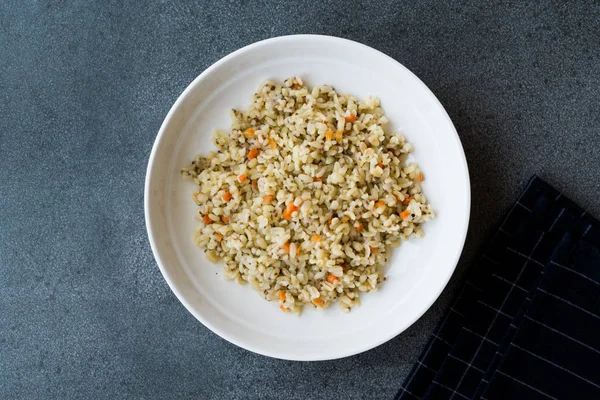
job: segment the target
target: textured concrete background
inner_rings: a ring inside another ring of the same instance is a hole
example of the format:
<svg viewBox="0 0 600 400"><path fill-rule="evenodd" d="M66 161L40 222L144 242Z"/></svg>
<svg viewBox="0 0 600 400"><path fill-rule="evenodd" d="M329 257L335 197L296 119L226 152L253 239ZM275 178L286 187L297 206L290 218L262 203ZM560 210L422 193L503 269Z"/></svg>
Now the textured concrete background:
<svg viewBox="0 0 600 400"><path fill-rule="evenodd" d="M0 11L0 399L74 398L107 399L183 398L212 399L391 399L456 290L475 251L531 175L538 173L600 217L600 110L600 3L547 1L545 6L503 2L433 1L399 3L381 0L268 2L236 1L187 2L161 1L3 1ZM440 99L455 123L466 151L472 178L472 221L462 261L450 285L429 312L402 335L370 352L338 361L301 363L273 360L241 350L208 331L188 313L169 290L153 260L145 232L143 213L143 187L146 162L159 125L177 96L201 71L228 53L257 40L292 33L320 33L354 39L389 54L417 74Z"/></svg>

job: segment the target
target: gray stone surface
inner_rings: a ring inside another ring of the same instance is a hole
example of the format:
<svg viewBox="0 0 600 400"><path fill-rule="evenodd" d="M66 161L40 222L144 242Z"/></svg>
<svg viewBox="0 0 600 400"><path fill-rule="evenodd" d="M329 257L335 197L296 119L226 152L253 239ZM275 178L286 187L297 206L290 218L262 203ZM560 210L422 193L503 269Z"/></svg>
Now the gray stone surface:
<svg viewBox="0 0 600 400"><path fill-rule="evenodd" d="M77 398L104 399L188 398L207 399L392 399L464 276L465 269L480 244L532 174L538 173L600 217L599 81L600 71L600 7L598 2L526 2L430 1L397 3L393 1L226 1L197 2L151 1L1 1L0 7L0 399ZM143 215L143 184L147 159L159 125L177 96L200 71L230 52L259 39L294 33L319 33L345 37L365 43L394 57L422 78L443 103L455 123L467 154L472 180L472 220L464 254L452 282L429 312L406 332L368 353L337 361L309 363L286 362L255 355L231 345L207 330L180 305L162 278L154 262L146 236Z"/></svg>

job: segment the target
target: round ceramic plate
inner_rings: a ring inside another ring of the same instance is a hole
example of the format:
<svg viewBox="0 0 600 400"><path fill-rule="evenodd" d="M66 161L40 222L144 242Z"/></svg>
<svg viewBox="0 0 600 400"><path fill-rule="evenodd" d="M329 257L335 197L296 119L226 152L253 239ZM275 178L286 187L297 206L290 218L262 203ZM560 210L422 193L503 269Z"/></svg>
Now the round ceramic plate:
<svg viewBox="0 0 600 400"><path fill-rule="evenodd" d="M327 36L298 35L270 39L247 46L223 58L205 71L189 85L171 108L158 133L148 164L145 191L145 214L148 234L153 252L164 278L183 305L208 328L228 341L251 351L272 357L294 360L319 360L339 358L365 351L385 342L404 331L428 309L440 294L454 271L464 243L470 213L470 191L468 171L462 146L451 120L432 92L411 72L396 61L380 52L359 43ZM265 79L283 80L292 76L301 76L308 85L332 84L339 93L348 93L361 98L371 95L378 97L390 122L388 129L392 132L401 131L415 148L413 155L424 174L423 189L436 214L435 219L423 225L426 237L407 241L394 251L384 270L387 278L378 292L362 294L360 306L345 314L336 303L322 312L306 307L300 316L281 312L276 304L266 301L248 285L243 286L223 278L222 266L210 263L192 241L196 207L190 197L195 185L182 179L179 171L196 155L214 149L211 139L214 129L226 130L230 127L229 108L247 108L255 91Z"/></svg>

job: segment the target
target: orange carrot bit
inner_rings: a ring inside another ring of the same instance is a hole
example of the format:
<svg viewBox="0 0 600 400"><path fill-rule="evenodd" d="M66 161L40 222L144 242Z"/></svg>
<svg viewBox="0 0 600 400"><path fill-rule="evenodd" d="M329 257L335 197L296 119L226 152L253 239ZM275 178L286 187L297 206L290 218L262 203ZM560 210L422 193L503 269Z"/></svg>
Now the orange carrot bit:
<svg viewBox="0 0 600 400"><path fill-rule="evenodd" d="M280 290L278 293L279 298L281 301L285 301L286 297L286 294L284 290Z"/></svg>
<svg viewBox="0 0 600 400"><path fill-rule="evenodd" d="M327 130L329 131L326 131L325 136L326 140L329 141L333 139L334 134L331 130Z"/></svg>
<svg viewBox="0 0 600 400"><path fill-rule="evenodd" d="M408 204L409 204L412 199L413 201L413 198L412 197L408 197L407 195L403 201L403 203L407 205Z"/></svg>
<svg viewBox="0 0 600 400"><path fill-rule="evenodd" d="M273 138L269 137L269 144L271 149L274 150L277 148L277 144Z"/></svg>
<svg viewBox="0 0 600 400"><path fill-rule="evenodd" d="M369 246L371 254L372 253L373 253L378 249L372 246Z"/></svg>
<svg viewBox="0 0 600 400"><path fill-rule="evenodd" d="M267 195L263 197L263 202L268 203L272 201L274 197L273 195Z"/></svg>
<svg viewBox="0 0 600 400"><path fill-rule="evenodd" d="M252 187L255 189L258 189L258 181L256 180L252 180L251 183L252 183Z"/></svg>
<svg viewBox="0 0 600 400"><path fill-rule="evenodd" d="M328 221L328 224L331 225L333 218L334 217L330 217Z"/></svg>
<svg viewBox="0 0 600 400"><path fill-rule="evenodd" d="M380 200L375 203L375 208L377 208L382 207L386 205L384 201L382 200Z"/></svg>
<svg viewBox="0 0 600 400"><path fill-rule="evenodd" d="M345 118L346 122L352 122L356 121L357 118L356 115L351 113L350 115Z"/></svg>
<svg viewBox="0 0 600 400"><path fill-rule="evenodd" d="M323 180L323 178L321 177L314 177L313 180L315 182L322 182Z"/></svg>
<svg viewBox="0 0 600 400"><path fill-rule="evenodd" d="M357 232L361 232L363 229L363 225L364 224L360 223L355 227L357 228L355 228Z"/></svg>
<svg viewBox="0 0 600 400"><path fill-rule="evenodd" d="M404 211L400 213L401 218L405 220L409 217L410 213L410 211L406 210L404 210Z"/></svg>
<svg viewBox="0 0 600 400"><path fill-rule="evenodd" d="M319 297L320 298L316 298L311 301L314 303L314 304L322 307L324 305L324 301Z"/></svg>
<svg viewBox="0 0 600 400"><path fill-rule="evenodd" d="M419 173L418 177L418 181L421 182L424 180L423 174L421 173Z"/></svg>
<svg viewBox="0 0 600 400"><path fill-rule="evenodd" d="M244 174L242 174L238 176L238 179L240 183L242 183L247 180L247 176Z"/></svg>
<svg viewBox="0 0 600 400"><path fill-rule="evenodd" d="M290 220L293 213L286 208L282 214L282 217L287 220Z"/></svg>
<svg viewBox="0 0 600 400"><path fill-rule="evenodd" d="M215 237L217 241L221 241L223 239L223 235L218 233L217 234L216 232Z"/></svg>
<svg viewBox="0 0 600 400"><path fill-rule="evenodd" d="M203 222L206 224L211 224L213 222L211 218L207 215L204 215L203 218Z"/></svg>
<svg viewBox="0 0 600 400"><path fill-rule="evenodd" d="M290 243L288 242L284 243L283 246L284 250L288 253L290 252Z"/></svg>
<svg viewBox="0 0 600 400"><path fill-rule="evenodd" d="M337 279L338 281L338 279L335 275L331 274L327 277L327 281L333 284Z"/></svg>
<svg viewBox="0 0 600 400"><path fill-rule="evenodd" d="M385 165L384 164L380 162L381 163L376 164L382 169L386 168L385 167Z"/></svg>
<svg viewBox="0 0 600 400"><path fill-rule="evenodd" d="M280 305L280 309L284 312L289 312L290 310L290 308L285 307L282 305Z"/></svg>
<svg viewBox="0 0 600 400"><path fill-rule="evenodd" d="M222 222L226 224L229 223L229 217L223 215L222 217L221 215L221 218Z"/></svg>
<svg viewBox="0 0 600 400"><path fill-rule="evenodd" d="M251 127L244 131L244 136L249 139L254 138L255 136L255 130Z"/></svg>
<svg viewBox="0 0 600 400"><path fill-rule="evenodd" d="M232 196L231 192L227 191L222 197L223 202L224 201L228 201L231 200Z"/></svg>
<svg viewBox="0 0 600 400"><path fill-rule="evenodd" d="M248 159L253 159L257 157L259 152L257 148L254 148L250 150L248 154Z"/></svg>
<svg viewBox="0 0 600 400"><path fill-rule="evenodd" d="M335 134L336 141L339 143L341 143L343 139L343 131L339 130L337 130Z"/></svg>
<svg viewBox="0 0 600 400"><path fill-rule="evenodd" d="M346 215L345 214L342 218L342 222L348 222L350 219L350 217Z"/></svg>
<svg viewBox="0 0 600 400"><path fill-rule="evenodd" d="M287 206L282 215L283 217L284 218L288 220L291 219L292 213L298 209L299 208L295 206L293 202Z"/></svg>
<svg viewBox="0 0 600 400"><path fill-rule="evenodd" d="M316 235L312 236L311 240L316 243L320 242L321 240L321 236L319 235Z"/></svg>

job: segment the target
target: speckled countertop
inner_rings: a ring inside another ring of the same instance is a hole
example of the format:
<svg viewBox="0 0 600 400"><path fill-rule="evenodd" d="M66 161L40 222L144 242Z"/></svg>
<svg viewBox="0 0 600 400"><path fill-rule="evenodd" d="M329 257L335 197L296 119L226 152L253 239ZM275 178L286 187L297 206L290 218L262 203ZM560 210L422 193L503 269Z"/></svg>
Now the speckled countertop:
<svg viewBox="0 0 600 400"><path fill-rule="evenodd" d="M464 276L465 270L482 241L532 174L537 173L600 217L600 3L551 1L538 5L523 5L528 2L431 1L416 2L368 1L225 1L197 2L151 1L1 1L0 5L0 399L188 399L392 399ZM370 352L338 361L307 363L279 361L250 353L221 340L193 318L169 290L153 260L145 231L143 211L143 182L148 155L160 124L179 93L204 69L227 53L260 39L294 33L318 33L351 38L389 54L417 74L441 100L457 127L469 162L472 185L472 219L463 257L451 282L435 305L406 332Z"/></svg>

